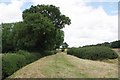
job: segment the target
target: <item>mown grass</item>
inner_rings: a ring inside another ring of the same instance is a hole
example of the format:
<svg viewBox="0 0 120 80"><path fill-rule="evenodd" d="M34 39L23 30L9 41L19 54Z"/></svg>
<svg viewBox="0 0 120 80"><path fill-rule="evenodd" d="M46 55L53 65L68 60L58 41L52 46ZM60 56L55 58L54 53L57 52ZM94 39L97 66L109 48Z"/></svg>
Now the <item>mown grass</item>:
<svg viewBox="0 0 120 80"><path fill-rule="evenodd" d="M74 56L68 55L67 54L62 52L63 53L57 53L57 54L45 57L42 58L24 67L18 71L13 74L13 75L9 77L12 78L117 78L118 76L118 65L115 63L110 63L98 61L95 61L83 59L78 58Z"/></svg>
<svg viewBox="0 0 120 80"><path fill-rule="evenodd" d="M88 77L86 75L81 73L73 64L68 61L65 54L59 54L55 55L54 59L49 63L47 63L47 67L46 65L42 70L43 75L46 75L48 77L52 77L59 78L63 77L61 78L72 77ZM51 65L52 64L54 65Z"/></svg>

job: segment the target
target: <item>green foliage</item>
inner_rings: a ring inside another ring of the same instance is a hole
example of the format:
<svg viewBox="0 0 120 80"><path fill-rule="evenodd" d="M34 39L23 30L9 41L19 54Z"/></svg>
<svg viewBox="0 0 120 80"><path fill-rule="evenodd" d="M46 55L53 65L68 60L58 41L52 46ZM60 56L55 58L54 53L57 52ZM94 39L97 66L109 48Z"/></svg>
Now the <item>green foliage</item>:
<svg viewBox="0 0 120 80"><path fill-rule="evenodd" d="M68 16L67 18L65 15L61 14L60 10L58 9L60 8L53 5L38 5L36 6L31 6L30 9L27 9L23 11L23 15L21 16L23 16L23 20L26 18L29 13L38 13L44 15L44 16L49 18L52 23L53 23L56 28L61 29L64 27L65 27L66 24L69 24L67 25L71 24L71 22Z"/></svg>
<svg viewBox="0 0 120 80"><path fill-rule="evenodd" d="M41 53L42 57L52 55L57 53L56 50L51 50L53 51L45 51L41 52L42 54Z"/></svg>
<svg viewBox="0 0 120 80"><path fill-rule="evenodd" d="M60 48L60 45L63 43L64 39L64 32L61 30L57 30L56 33L55 46L55 48Z"/></svg>
<svg viewBox="0 0 120 80"><path fill-rule="evenodd" d="M113 48L120 48L120 40L116 40L118 41L108 42L101 43L94 45L88 45L82 47L86 47L99 46L103 46Z"/></svg>
<svg viewBox="0 0 120 80"><path fill-rule="evenodd" d="M64 39L64 33L61 29L65 27L66 24L69 25L71 24L71 20L69 19L70 18L62 14L61 13L58 7L57 7L53 5L38 5L36 6L31 6L30 8L23 11L23 16L22 14L24 22L26 22L26 21L30 23L35 21L39 21L37 20L32 19L31 22L30 21L31 20L26 20L27 17L28 19L28 15L31 14L37 14L41 15L41 14L45 17L47 17L54 26L55 30L51 30L54 32L54 36L53 34L48 36L47 35L48 39L50 38L49 37L54 39L52 40L50 40L49 41L50 45L43 45L48 47L46 48L50 50L49 48L55 49L61 47L59 46L63 43ZM42 24L45 25L47 24ZM51 34L50 32L49 34ZM53 43L50 43L51 42Z"/></svg>
<svg viewBox="0 0 120 80"><path fill-rule="evenodd" d="M4 52L13 51L15 48L13 44L13 40L12 31L14 23L6 23L2 24L2 52Z"/></svg>
<svg viewBox="0 0 120 80"><path fill-rule="evenodd" d="M111 47L114 48L120 48L120 40L116 41L111 42Z"/></svg>
<svg viewBox="0 0 120 80"><path fill-rule="evenodd" d="M14 36L14 44L16 44L16 47L22 49L32 51L39 51L46 50L50 50L54 48L55 40L55 28L54 26L47 17L44 17L44 16L37 13L31 13L33 14L28 14L26 18L25 17L24 22L20 22L16 24L13 30Z"/></svg>
<svg viewBox="0 0 120 80"><path fill-rule="evenodd" d="M60 12L59 8L52 5L39 5L35 6L31 6L31 8L24 11L23 12L23 20L22 22L10 23L2 24L3 29L3 35L2 33L3 39L2 38L3 44L3 52L17 51L21 49L31 51L43 51L48 50L46 51L52 50L58 48L63 43L64 39L64 33L61 29L67 24L68 26L71 23L69 17L67 17Z"/></svg>
<svg viewBox="0 0 120 80"><path fill-rule="evenodd" d="M78 57L81 58L86 59L97 60L110 59L114 59L118 57L117 53L116 53L112 50L111 49L111 48L100 46L95 46L91 47L87 47L79 48L74 48L68 49L68 52L67 53Z"/></svg>
<svg viewBox="0 0 120 80"><path fill-rule="evenodd" d="M109 42L105 42L101 44L103 46L110 47L110 43Z"/></svg>
<svg viewBox="0 0 120 80"><path fill-rule="evenodd" d="M13 74L13 73L21 68L26 65L40 58L41 57L47 56L50 55L54 54L57 52L54 50L50 51L46 51L39 53L39 55L34 53L33 55L33 53L29 53L29 52L22 50L17 51L19 52L13 53L6 53L2 55L2 77L3 79Z"/></svg>
<svg viewBox="0 0 120 80"><path fill-rule="evenodd" d="M2 55L2 78L5 78L9 76L19 69L28 64L38 59L38 57L26 51L23 51L21 50L16 53L7 53Z"/></svg>

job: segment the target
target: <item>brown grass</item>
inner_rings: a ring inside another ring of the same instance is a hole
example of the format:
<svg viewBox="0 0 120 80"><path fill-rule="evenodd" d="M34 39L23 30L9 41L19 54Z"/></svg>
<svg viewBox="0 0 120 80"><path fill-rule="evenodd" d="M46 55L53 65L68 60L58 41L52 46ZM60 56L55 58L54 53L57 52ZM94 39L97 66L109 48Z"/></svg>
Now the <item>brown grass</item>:
<svg viewBox="0 0 120 80"><path fill-rule="evenodd" d="M42 58L37 61L26 66L21 69L13 74L13 75L9 77L14 78L60 78L58 77L63 78L70 78L68 77L75 78L118 78L118 63L117 65L118 60L113 60L113 62L105 62L104 60L104 62L88 60L78 58L74 56L68 55L65 53L57 53L57 54L49 56Z"/></svg>

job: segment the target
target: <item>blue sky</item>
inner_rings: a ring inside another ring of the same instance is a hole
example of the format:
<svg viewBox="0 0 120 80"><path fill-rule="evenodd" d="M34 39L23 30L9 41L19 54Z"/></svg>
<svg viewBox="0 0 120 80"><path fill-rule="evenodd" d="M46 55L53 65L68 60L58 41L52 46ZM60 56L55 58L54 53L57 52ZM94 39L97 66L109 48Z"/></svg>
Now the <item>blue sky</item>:
<svg viewBox="0 0 120 80"><path fill-rule="evenodd" d="M103 8L107 14L111 15L115 15L118 14L118 1L120 0L109 0L109 2L107 1L106 3L106 0L102 2L96 2L95 0L91 0L91 2L86 2L88 6L90 6L94 8L103 7ZM32 0L27 1L29 0L26 0L26 1L21 8L22 11L28 8L32 5L34 4L30 1ZM0 2L7 4L10 4L11 2L11 0L1 0Z"/></svg>
<svg viewBox="0 0 120 80"><path fill-rule="evenodd" d="M21 9L22 11L29 8L33 3L32 4L31 0L25 0L25 1L22 6ZM1 0L0 3L4 3L8 5L9 3L10 5L12 0Z"/></svg>
<svg viewBox="0 0 120 80"><path fill-rule="evenodd" d="M114 15L118 14L118 2L92 2L88 3L88 6L92 6L93 8L97 8L101 6L102 8L103 6L103 8L106 12L106 13L110 15Z"/></svg>
<svg viewBox="0 0 120 80"><path fill-rule="evenodd" d="M26 9L30 8L31 4L32 5L34 4L31 2L25 2L21 8L22 11Z"/></svg>

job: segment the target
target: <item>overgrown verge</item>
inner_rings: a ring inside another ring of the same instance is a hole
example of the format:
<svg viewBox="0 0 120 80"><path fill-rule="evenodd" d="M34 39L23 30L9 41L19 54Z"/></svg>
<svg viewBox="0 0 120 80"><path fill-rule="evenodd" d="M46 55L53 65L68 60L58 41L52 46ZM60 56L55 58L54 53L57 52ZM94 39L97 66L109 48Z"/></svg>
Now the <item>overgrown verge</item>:
<svg viewBox="0 0 120 80"><path fill-rule="evenodd" d="M9 76L13 74L13 73L21 68L26 65L33 62L42 57L54 54L57 52L53 50L54 51L46 51L39 53L30 53L26 51L22 50L17 51L19 52L13 53L4 53L2 56L2 79L4 79Z"/></svg>
<svg viewBox="0 0 120 80"><path fill-rule="evenodd" d="M56 50L53 50L49 51L43 51L41 55L42 57L52 55L57 53L57 51Z"/></svg>
<svg viewBox="0 0 120 80"><path fill-rule="evenodd" d="M87 47L77 48L72 48L68 49L67 53L71 55L77 56L77 57L85 59L96 60L110 59L114 59L118 57L117 53L112 50L111 48L100 46L95 46L91 47Z"/></svg>
<svg viewBox="0 0 120 80"><path fill-rule="evenodd" d="M19 69L28 64L38 59L38 57L33 54L30 53L26 51L21 50L16 53L7 53L2 55L2 79L3 79L9 76Z"/></svg>

